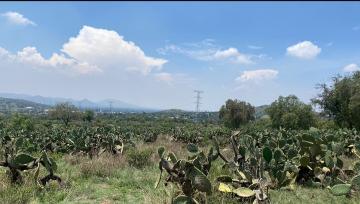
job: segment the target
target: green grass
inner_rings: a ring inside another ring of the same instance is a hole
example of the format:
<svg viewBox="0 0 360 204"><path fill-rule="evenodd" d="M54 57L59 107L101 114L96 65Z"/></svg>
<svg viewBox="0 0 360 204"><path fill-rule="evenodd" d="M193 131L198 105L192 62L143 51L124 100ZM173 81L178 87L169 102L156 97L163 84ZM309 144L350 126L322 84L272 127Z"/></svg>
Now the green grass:
<svg viewBox="0 0 360 204"><path fill-rule="evenodd" d="M33 181L32 173L26 173L24 176L25 184L16 186L10 184L5 173L4 169L0 169L0 203L82 203L97 203L101 204L118 203L170 203L170 198L176 194L177 188L169 184L166 188L163 181L156 190L154 185L159 173L156 161L157 161L156 154L152 154L151 164L140 169L130 166L125 158L117 158L115 159L108 155L91 161L83 157L75 157L56 155L59 168L58 174L64 179L66 185L61 188L55 182L43 189L36 186ZM338 197L332 196L327 189L318 189L301 187L297 186L295 191L279 190L270 190L271 203L291 204L298 203L328 203L360 203L360 195L358 194L350 198L342 196ZM227 195L217 192L214 185L213 194L208 197L208 203L239 203ZM221 162L217 160L210 172L209 178L214 181L217 176L225 173L221 169ZM98 172L107 169L107 173L100 173ZM46 173L42 170L41 175Z"/></svg>
<svg viewBox="0 0 360 204"><path fill-rule="evenodd" d="M280 190L276 191L270 191L270 195L272 203L291 204L300 204L304 203L321 204L356 204L360 203L360 196L356 194L353 198L348 198L344 196L334 196L326 189L306 188L302 187L298 187L293 191Z"/></svg>

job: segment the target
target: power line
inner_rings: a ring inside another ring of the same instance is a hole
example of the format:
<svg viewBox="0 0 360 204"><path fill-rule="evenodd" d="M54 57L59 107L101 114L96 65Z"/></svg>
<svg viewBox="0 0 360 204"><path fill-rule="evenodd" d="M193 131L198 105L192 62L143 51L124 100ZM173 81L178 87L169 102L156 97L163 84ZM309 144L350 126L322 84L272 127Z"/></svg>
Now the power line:
<svg viewBox="0 0 360 204"><path fill-rule="evenodd" d="M194 90L194 91L196 94L196 103L195 101L196 105L196 112L198 113L200 109L200 106L201 102L200 104L201 94L204 92L199 90Z"/></svg>

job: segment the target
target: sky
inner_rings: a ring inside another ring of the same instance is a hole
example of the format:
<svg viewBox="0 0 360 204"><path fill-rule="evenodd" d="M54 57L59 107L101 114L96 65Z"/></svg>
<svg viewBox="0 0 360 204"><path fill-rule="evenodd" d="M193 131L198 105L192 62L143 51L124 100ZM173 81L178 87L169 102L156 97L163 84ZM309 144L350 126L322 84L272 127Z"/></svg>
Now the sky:
<svg viewBox="0 0 360 204"><path fill-rule="evenodd" d="M246 101L256 106L269 104L279 97L294 94L307 103L320 92L315 86L320 83L329 83L336 74L347 75L360 69L360 2L354 2L105 2L0 2L0 92L72 98L77 100L86 98L95 101L111 98L144 107L165 109L174 108L188 110L195 110L195 90L202 90L200 111L216 111L228 99L237 99Z"/></svg>

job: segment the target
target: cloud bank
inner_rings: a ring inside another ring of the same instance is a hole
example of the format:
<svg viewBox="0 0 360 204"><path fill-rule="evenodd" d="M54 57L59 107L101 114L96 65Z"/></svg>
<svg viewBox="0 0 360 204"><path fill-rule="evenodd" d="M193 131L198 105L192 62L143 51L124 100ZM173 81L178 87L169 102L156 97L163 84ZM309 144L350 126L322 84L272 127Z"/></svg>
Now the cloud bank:
<svg viewBox="0 0 360 204"><path fill-rule="evenodd" d="M37 69L58 70L65 72L70 72L73 74L87 74L99 72L104 72L110 69L119 69L123 71L129 71L139 73L146 75L155 70L161 70L163 65L168 61L164 59L146 56L141 48L131 41L127 41L115 31L96 28L88 26L83 26L78 35L69 39L69 41L65 43L59 53L53 53L51 57L46 59L37 51L36 47L26 47L14 54L11 53L5 49L0 47L0 65L5 62L19 66L30 67Z"/></svg>

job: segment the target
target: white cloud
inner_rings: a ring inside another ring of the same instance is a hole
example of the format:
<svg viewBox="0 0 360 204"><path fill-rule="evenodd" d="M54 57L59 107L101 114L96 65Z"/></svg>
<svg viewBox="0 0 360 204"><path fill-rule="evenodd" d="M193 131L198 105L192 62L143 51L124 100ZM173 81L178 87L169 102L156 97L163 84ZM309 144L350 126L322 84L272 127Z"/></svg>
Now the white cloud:
<svg viewBox="0 0 360 204"><path fill-rule="evenodd" d="M48 70L53 69L59 71L68 71L81 74L86 74L96 72L101 72L101 70L96 67L85 62L80 62L72 58L65 57L63 54L58 54L54 53L49 59L46 59L39 53L35 47L26 47L21 50L15 54L13 54L3 48L0 47L0 60L1 58L0 64L5 63L3 61L9 62L15 65L20 65L24 67L31 67L37 69L46 69Z"/></svg>
<svg viewBox="0 0 360 204"><path fill-rule="evenodd" d="M257 70L244 71L240 76L236 78L236 81L245 82L251 81L258 82L265 80L275 79L278 74L278 72L277 70L269 69L259 69Z"/></svg>
<svg viewBox="0 0 360 204"><path fill-rule="evenodd" d="M355 26L351 29L355 31L356 31L360 30L360 26Z"/></svg>
<svg viewBox="0 0 360 204"><path fill-rule="evenodd" d="M22 15L23 14L21 14L17 12L9 11L7 12L2 14L3 18L4 17L10 22L14 24L21 25L30 25L34 26L37 24L35 23Z"/></svg>
<svg viewBox="0 0 360 204"><path fill-rule="evenodd" d="M35 47L27 47L15 54L11 54L6 50L0 47L0 57L16 63L20 63L25 66L29 65L35 68L55 68L59 70L73 72L79 74L85 74L97 72L102 72L109 69L118 69L126 71L137 72L141 73L145 75L154 70L160 70L167 61L164 59L150 57L146 56L142 50L131 41L125 41L117 32L109 30L95 28L88 26L84 26L76 37L71 38L68 42L64 44L60 54L54 53L49 59L45 59L37 50Z"/></svg>
<svg viewBox="0 0 360 204"><path fill-rule="evenodd" d="M77 37L70 38L69 42L63 45L62 51L75 59L93 64L103 69L112 68L117 68L132 71L137 71L146 74L150 73L153 69L160 70L167 60L163 59L150 57L146 56L142 49L130 41L125 41L123 36L120 36L117 32L109 30L95 28L88 26L83 26Z"/></svg>
<svg viewBox="0 0 360 204"><path fill-rule="evenodd" d="M356 64L352 63L353 64L350 64L344 67L343 70L345 72L351 72L360 71L360 67Z"/></svg>
<svg viewBox="0 0 360 204"><path fill-rule="evenodd" d="M235 48L229 48L225 50L220 50L216 51L216 52L213 56L214 59L224 59L232 57L235 57L239 55L239 53L237 49Z"/></svg>
<svg viewBox="0 0 360 204"><path fill-rule="evenodd" d="M263 49L263 47L254 45L248 45L249 50L250 49L259 50L259 49Z"/></svg>
<svg viewBox="0 0 360 204"><path fill-rule="evenodd" d="M309 41L302 41L304 42L300 42L287 48L287 53L288 55L302 59L312 59L316 57L321 52L321 48Z"/></svg>
<svg viewBox="0 0 360 204"><path fill-rule="evenodd" d="M251 57L252 56L241 53L235 48L232 48L232 47L225 50L220 50L216 51L213 55L210 56L211 59L220 60L225 60L227 59L234 63L245 64L250 64L254 63L251 59Z"/></svg>
<svg viewBox="0 0 360 204"><path fill-rule="evenodd" d="M245 54L241 52L236 48L232 47L226 49L222 49L222 48L214 44L214 40L210 39L207 39L197 43L186 43L182 45L173 45L175 44L168 45L163 48L158 48L158 53L163 55L167 55L170 53L175 53L184 55L197 60L204 61L223 61L238 64L255 64L254 59L263 59L263 55L257 55Z"/></svg>
<svg viewBox="0 0 360 204"><path fill-rule="evenodd" d="M154 74L156 79L156 80L161 81L168 83L174 82L173 81L174 79L172 74L164 72L160 72L162 73L158 73Z"/></svg>

